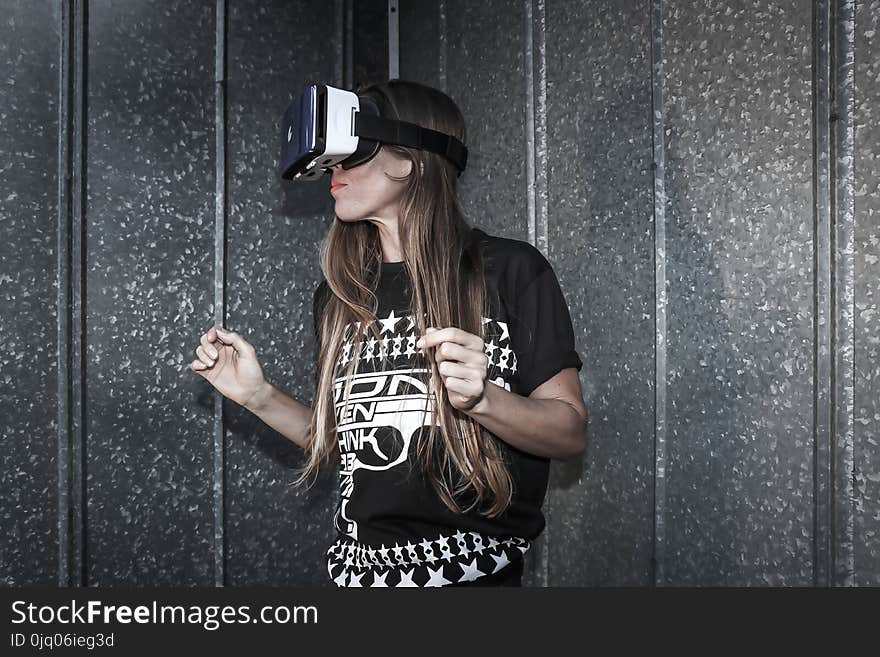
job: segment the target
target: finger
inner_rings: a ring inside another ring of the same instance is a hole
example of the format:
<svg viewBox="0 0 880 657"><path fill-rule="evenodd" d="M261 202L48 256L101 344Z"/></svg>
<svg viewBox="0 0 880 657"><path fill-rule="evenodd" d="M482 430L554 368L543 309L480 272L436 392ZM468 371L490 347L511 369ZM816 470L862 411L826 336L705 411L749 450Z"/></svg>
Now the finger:
<svg viewBox="0 0 880 657"><path fill-rule="evenodd" d="M472 349L453 342L443 342L435 349L434 358L438 364L444 361L451 361L458 362L475 367L480 367L481 363L488 362L484 352L480 351L476 351Z"/></svg>
<svg viewBox="0 0 880 657"><path fill-rule="evenodd" d="M253 355L255 352L254 348L241 337L238 333L220 328L217 328L217 333L221 342L231 345L234 349L240 353Z"/></svg>
<svg viewBox="0 0 880 657"><path fill-rule="evenodd" d="M202 361L198 360L191 361L191 369L195 371L200 371L204 370L208 368Z"/></svg>
<svg viewBox="0 0 880 657"><path fill-rule="evenodd" d="M444 379L444 384L448 391L456 392L465 397L471 397L476 395L476 386L473 382L455 377L450 376Z"/></svg>
<svg viewBox="0 0 880 657"><path fill-rule="evenodd" d="M201 362L203 362L208 368L214 365L215 360L211 358L205 352L201 344L196 350L196 354Z"/></svg>
<svg viewBox="0 0 880 657"><path fill-rule="evenodd" d="M481 378L480 372L475 368L459 363L452 361L444 361L438 365L438 370L443 376L457 378L470 381L475 382Z"/></svg>
<svg viewBox="0 0 880 657"><path fill-rule="evenodd" d="M426 349L444 342L451 342L475 349L483 350L483 340L478 336L456 327L449 327L438 329L431 327L426 327L426 332L417 343L417 347Z"/></svg>
<svg viewBox="0 0 880 657"><path fill-rule="evenodd" d="M217 349L211 344L212 340L210 339L209 335L212 329L210 328L208 333L202 335L200 341L201 346L206 354L213 359L215 359L219 356Z"/></svg>

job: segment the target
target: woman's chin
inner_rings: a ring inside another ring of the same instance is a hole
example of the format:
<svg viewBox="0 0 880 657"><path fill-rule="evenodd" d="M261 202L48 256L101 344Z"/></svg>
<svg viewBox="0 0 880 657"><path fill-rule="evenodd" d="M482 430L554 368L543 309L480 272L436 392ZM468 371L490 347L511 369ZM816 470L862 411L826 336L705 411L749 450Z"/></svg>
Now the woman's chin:
<svg viewBox="0 0 880 657"><path fill-rule="evenodd" d="M352 216L344 213L340 214L338 206L335 214L338 219L344 222L349 223L360 221L364 218L363 217L357 216Z"/></svg>

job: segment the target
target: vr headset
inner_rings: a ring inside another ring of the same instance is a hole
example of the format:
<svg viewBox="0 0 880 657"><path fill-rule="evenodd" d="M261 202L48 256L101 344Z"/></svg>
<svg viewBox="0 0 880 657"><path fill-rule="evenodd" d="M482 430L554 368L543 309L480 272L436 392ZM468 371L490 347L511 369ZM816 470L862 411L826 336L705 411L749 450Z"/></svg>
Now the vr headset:
<svg viewBox="0 0 880 657"><path fill-rule="evenodd" d="M467 160L467 148L455 137L411 123L382 117L373 98L323 84L310 84L301 95L289 105L283 117L279 177L286 180L314 180L319 178L331 167L340 162L343 169L348 169L368 161L376 155L382 143L399 145L437 153L447 158L458 168L458 177L464 171Z"/></svg>

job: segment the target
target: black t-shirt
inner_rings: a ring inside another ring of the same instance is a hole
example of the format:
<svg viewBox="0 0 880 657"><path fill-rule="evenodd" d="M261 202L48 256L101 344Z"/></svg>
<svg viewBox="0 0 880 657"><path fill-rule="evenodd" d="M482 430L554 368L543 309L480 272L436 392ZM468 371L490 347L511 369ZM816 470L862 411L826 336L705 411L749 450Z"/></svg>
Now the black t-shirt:
<svg viewBox="0 0 880 657"><path fill-rule="evenodd" d="M429 423L433 397L428 386L430 371L416 366L418 332L409 311L410 281L403 263L382 263L377 295L379 301L376 321L383 340L378 342L368 333L347 410L343 409L341 390L345 377L337 379L337 427L341 459L339 500L333 522L339 536L327 552L328 574L338 586L442 586L464 584L521 564L524 555L546 524L541 510L548 483L549 459L526 452L500 441L514 484L512 505L497 518L485 518L475 509L466 514L456 514L446 507L414 460L417 435L423 419ZM494 236L474 227L472 236L479 240L487 285L486 352L490 360L486 380L524 397L565 367L581 368L568 307L552 267L540 251L527 242ZM314 293L313 314L317 341L320 314L330 292L324 279ZM350 330L336 366L343 368L353 356ZM387 365L380 356L382 350L387 356Z"/></svg>

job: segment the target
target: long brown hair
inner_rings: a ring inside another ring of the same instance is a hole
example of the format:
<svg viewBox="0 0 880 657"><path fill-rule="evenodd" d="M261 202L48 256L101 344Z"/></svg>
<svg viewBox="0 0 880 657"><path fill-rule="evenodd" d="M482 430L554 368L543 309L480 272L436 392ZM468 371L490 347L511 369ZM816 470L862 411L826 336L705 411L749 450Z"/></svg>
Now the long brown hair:
<svg viewBox="0 0 880 657"><path fill-rule="evenodd" d="M410 311L419 334L424 336L426 326L443 327L455 326L486 339L482 318L486 308L484 267L478 245L465 218L458 197L458 170L448 159L432 152L394 145L382 144L388 151L413 163L409 177L393 179L407 181L400 205L399 234L406 270L413 284ZM317 474L321 463L339 460L334 394L338 371L337 360L342 343L351 338L359 346L368 329L377 340L382 339L374 325L379 302L375 293L382 257L377 227L368 221L344 222L337 216L321 245L320 262L330 293L321 320L314 407L306 449L307 461L295 483ZM478 512L491 518L504 512L512 499L513 484L499 439L472 418L451 405L432 353L416 352L416 364L430 371L435 402L427 437L422 436L426 423L418 431L417 459L443 503L452 511L461 514L460 497L469 493L473 498L464 513L491 500L491 508ZM466 130L463 116L453 100L441 91L414 81L393 80L360 86L355 92L375 99L383 116L413 123L454 136L466 145ZM344 402L347 406L351 381L359 365L361 348L355 348L347 369Z"/></svg>

